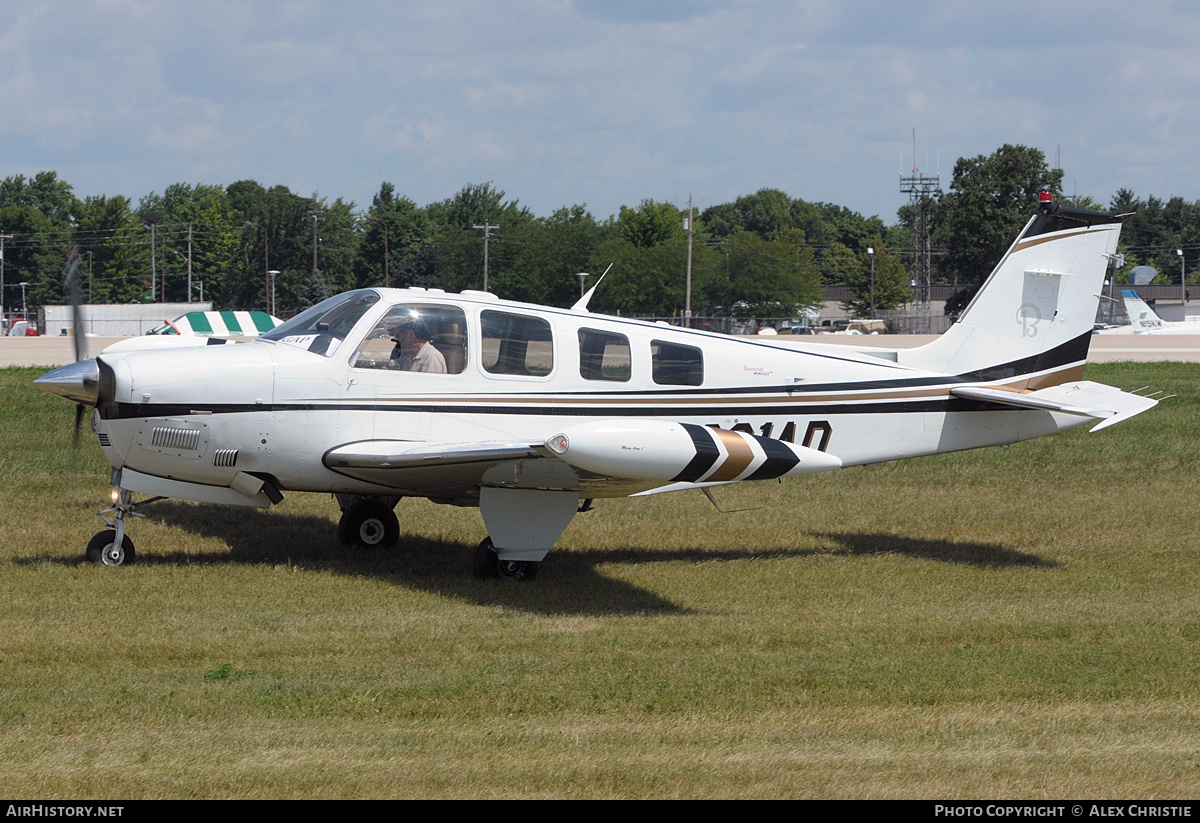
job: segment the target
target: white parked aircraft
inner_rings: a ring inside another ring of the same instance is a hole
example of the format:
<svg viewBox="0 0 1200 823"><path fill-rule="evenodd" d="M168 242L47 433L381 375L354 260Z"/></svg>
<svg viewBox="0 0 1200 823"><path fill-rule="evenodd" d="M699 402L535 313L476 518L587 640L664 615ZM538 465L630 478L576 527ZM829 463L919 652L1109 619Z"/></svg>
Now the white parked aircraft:
<svg viewBox="0 0 1200 823"><path fill-rule="evenodd" d="M920 348L891 350L745 339L594 314L585 309L592 291L569 310L504 301L483 292L368 289L341 294L313 307L253 342L195 349L109 353L49 372L36 383L92 410L92 429L113 468L115 516L87 547L88 559L112 565L131 562L135 550L125 530L133 493L265 508L292 491L335 493L343 509L337 535L346 547L393 547L400 534L393 506L408 495L479 508L489 536L475 552L475 575L529 578L573 517L595 498L628 496L827 471L847 466L1023 441L1102 419L1096 430L1151 408L1157 401L1081 379L1102 281L1121 228L1116 217L1043 202L957 323L937 340Z"/></svg>
<svg viewBox="0 0 1200 823"><path fill-rule="evenodd" d="M1149 305L1132 289L1122 289L1122 299L1134 334L1191 335L1200 333L1200 322L1170 322L1161 320Z"/></svg>

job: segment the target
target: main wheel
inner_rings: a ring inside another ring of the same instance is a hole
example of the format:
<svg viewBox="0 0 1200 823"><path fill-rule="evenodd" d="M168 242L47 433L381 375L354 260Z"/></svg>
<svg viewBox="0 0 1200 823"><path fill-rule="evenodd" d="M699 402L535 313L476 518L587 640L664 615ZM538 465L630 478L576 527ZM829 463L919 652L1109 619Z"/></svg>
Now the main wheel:
<svg viewBox="0 0 1200 823"><path fill-rule="evenodd" d="M498 560L491 537L487 537L474 549L472 569L474 577L482 580L498 578L497 564Z"/></svg>
<svg viewBox="0 0 1200 823"><path fill-rule="evenodd" d="M134 546L128 535L124 535L120 546L115 545L116 530L109 529L97 533L88 543L85 554L86 561L98 565L113 566L128 565L134 562L136 556Z"/></svg>
<svg viewBox="0 0 1200 823"><path fill-rule="evenodd" d="M528 561L502 560L497 555L492 539L488 536L476 547L473 557L473 574L478 579L530 580L536 578L538 562Z"/></svg>
<svg viewBox="0 0 1200 823"><path fill-rule="evenodd" d="M395 548L399 539L399 522L393 510L380 500L368 498L357 501L344 511L338 527L339 542L348 549L372 550L390 550Z"/></svg>
<svg viewBox="0 0 1200 823"><path fill-rule="evenodd" d="M534 580L537 574L538 563L533 561L507 561L498 559L497 566L497 573L500 578L506 580Z"/></svg>

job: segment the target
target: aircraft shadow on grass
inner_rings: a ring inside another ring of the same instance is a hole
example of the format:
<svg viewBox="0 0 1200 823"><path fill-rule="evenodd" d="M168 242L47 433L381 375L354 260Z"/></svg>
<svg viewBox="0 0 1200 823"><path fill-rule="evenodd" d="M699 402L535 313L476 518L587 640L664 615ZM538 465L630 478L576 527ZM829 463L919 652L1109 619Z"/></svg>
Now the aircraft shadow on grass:
<svg viewBox="0 0 1200 823"><path fill-rule="evenodd" d="M892 554L982 568L1055 568L1058 563L995 544L922 539L875 533L814 533L810 536L837 544L835 548L687 549L664 551L633 547L588 551L564 551L556 554L545 578L528 583L464 579L462 569L469 564L473 548L469 543L409 535L392 552L348 551L337 544L335 524L323 517L308 515L266 515L255 511L163 500L154 506L153 518L168 526L217 538L229 545L228 553L156 552L138 555L138 565L292 564L384 580L400 586L415 587L483 605L501 605L527 612L586 615L663 613L680 615L688 610L638 586L600 574L599 566L678 562L695 563L808 557L843 552L853 555Z"/></svg>
<svg viewBox="0 0 1200 823"><path fill-rule="evenodd" d="M844 532L840 533L814 533L813 536L834 541L842 545L847 552L854 555L864 555L893 553L919 559L933 560L946 563L976 566L980 568L1011 568L1015 567L1052 568L1060 567L1057 562L992 543L968 542L911 538L889 534Z"/></svg>

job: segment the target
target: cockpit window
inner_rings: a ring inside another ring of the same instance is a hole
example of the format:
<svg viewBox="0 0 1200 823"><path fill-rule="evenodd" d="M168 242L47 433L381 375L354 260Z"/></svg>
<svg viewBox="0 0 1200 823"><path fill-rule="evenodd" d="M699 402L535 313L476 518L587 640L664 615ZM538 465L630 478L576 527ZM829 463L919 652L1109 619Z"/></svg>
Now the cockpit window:
<svg viewBox="0 0 1200 823"><path fill-rule="evenodd" d="M310 308L266 334L260 339L271 340L305 349L316 354L330 356L336 352L342 341L366 311L380 299L378 294L369 290L360 290L332 297Z"/></svg>
<svg viewBox="0 0 1200 823"><path fill-rule="evenodd" d="M354 367L430 373L459 374L465 369L467 355L466 319L464 313L459 307L413 303L393 306L377 323L364 340L351 362Z"/></svg>

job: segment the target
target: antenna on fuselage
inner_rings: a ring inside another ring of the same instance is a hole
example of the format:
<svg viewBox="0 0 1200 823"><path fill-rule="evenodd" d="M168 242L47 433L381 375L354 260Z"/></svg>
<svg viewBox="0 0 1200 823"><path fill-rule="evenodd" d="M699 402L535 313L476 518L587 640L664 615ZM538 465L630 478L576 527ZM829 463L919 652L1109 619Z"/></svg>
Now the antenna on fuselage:
<svg viewBox="0 0 1200 823"><path fill-rule="evenodd" d="M587 312L587 305L595 291L614 264L610 263L595 284L571 307L571 311L580 312Z"/></svg>

